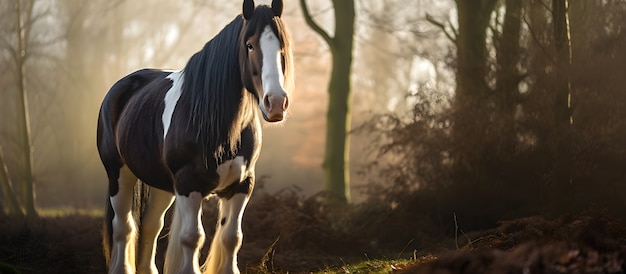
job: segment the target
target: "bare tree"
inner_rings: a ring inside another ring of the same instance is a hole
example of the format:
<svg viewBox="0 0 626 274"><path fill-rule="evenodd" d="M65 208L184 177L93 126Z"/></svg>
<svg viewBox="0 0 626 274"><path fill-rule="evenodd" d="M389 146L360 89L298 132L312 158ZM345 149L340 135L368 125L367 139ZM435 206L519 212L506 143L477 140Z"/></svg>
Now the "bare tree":
<svg viewBox="0 0 626 274"><path fill-rule="evenodd" d="M351 121L351 102L352 98L351 83L351 74L355 11L355 5L353 0L332 0L335 22L334 36L330 36L328 32L315 22L307 6L306 0L300 0L301 7L307 24L328 44L332 55L332 67L331 76L328 88L329 97L327 117L325 154L323 166L325 173L325 188L333 202L350 203L349 152Z"/></svg>
<svg viewBox="0 0 626 274"><path fill-rule="evenodd" d="M33 12L34 3L30 1L29 5L24 6L23 0L17 0L15 4L15 9L17 24L16 23L17 46L14 58L17 69L16 77L19 95L18 110L19 137L20 147L23 156L22 163L23 168L19 177L20 181L22 200L27 216L32 217L37 215L35 207L35 203L33 167L33 149L31 130L30 111L28 101L28 95L26 75L26 61L29 56L27 34L29 31L28 27L25 23L24 15L30 24Z"/></svg>

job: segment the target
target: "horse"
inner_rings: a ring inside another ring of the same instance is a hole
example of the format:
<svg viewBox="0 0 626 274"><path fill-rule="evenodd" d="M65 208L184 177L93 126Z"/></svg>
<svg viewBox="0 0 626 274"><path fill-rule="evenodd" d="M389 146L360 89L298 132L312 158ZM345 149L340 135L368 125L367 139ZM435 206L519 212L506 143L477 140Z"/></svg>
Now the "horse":
<svg viewBox="0 0 626 274"><path fill-rule="evenodd" d="M287 29L282 18L283 0L273 0L271 5L255 5L254 0L244 0L242 11L199 51L192 56L181 71L170 71L151 69L138 70L117 81L104 97L99 114L97 130L97 149L108 178L108 193L103 233L103 246L109 273L158 273L155 259L157 238L164 225L164 214L175 201L163 269L165 273L238 273L237 256L243 237L241 226L243 213L252 193L255 182L255 164L259 156L262 142L261 116L266 122L279 122L285 119L289 105L289 95L293 85L292 50ZM200 267L199 258L206 234L201 222L202 201L210 197L218 197L219 212L216 230L205 262ZM139 179L150 190L144 200L134 188ZM138 222L132 214L137 204L142 205L143 211Z"/></svg>

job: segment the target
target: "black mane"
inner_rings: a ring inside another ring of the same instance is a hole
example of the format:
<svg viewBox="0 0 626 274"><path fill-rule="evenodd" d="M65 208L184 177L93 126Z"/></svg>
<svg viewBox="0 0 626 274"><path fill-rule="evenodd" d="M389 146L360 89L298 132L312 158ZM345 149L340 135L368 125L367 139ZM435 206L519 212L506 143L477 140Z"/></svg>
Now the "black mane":
<svg viewBox="0 0 626 274"><path fill-rule="evenodd" d="M269 25L280 38L281 46L286 49L284 59L286 86L291 86L292 63L289 41L285 26L280 18L275 17L270 7L263 5L256 7L253 16L246 22L240 14L212 39L198 52L191 57L184 69L184 80L181 98L191 104L190 118L187 127L190 132L197 132L195 139L202 149L205 163L212 157L219 158L223 153L234 152L239 144L240 132L253 118L258 117L258 100L252 92L244 92L245 87L242 81L240 65L242 56L241 47L245 44L242 40L256 33L260 33L265 26Z"/></svg>
<svg viewBox="0 0 626 274"><path fill-rule="evenodd" d="M226 150L234 150L238 142L239 134L233 134L237 123L237 119L242 107L249 108L249 104L242 104L244 95L239 64L239 35L243 25L243 20L242 16L238 16L230 23L215 37L205 44L202 50L193 55L184 68L184 79L182 95L182 99L189 100L192 107L190 120L188 126L191 132L197 132L196 140L201 147L206 161L212 156L217 157Z"/></svg>

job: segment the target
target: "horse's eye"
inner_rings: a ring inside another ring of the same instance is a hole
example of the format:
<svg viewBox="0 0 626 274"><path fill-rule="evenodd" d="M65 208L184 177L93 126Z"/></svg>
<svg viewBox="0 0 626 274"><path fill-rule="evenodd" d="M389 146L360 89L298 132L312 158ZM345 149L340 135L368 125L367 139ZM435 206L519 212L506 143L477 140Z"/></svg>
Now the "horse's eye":
<svg viewBox="0 0 626 274"><path fill-rule="evenodd" d="M253 45L249 42L246 43L246 44L248 51L253 51L254 49Z"/></svg>

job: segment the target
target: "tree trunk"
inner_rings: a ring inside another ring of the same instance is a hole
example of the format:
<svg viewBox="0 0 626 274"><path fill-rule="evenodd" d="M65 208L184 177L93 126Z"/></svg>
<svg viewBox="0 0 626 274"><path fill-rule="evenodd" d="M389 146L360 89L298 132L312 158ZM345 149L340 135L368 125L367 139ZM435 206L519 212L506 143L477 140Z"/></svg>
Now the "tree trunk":
<svg viewBox="0 0 626 274"><path fill-rule="evenodd" d="M517 96L519 92L518 85L521 79L517 66L520 60L520 38L522 7L522 0L508 0L506 3L506 13L504 19L501 36L498 42L496 51L497 57L496 86L496 90L500 114L497 118L501 121L501 130L503 155L511 155L514 153L516 140L515 123L515 109L517 102Z"/></svg>
<svg viewBox="0 0 626 274"><path fill-rule="evenodd" d="M571 106L571 96L569 70L572 60L569 20L567 11L568 5L568 0L552 0L552 10L556 56L555 60L557 68L555 74L555 94L554 117L556 133L555 158L555 166L556 186L561 187L568 186L571 182L572 178L571 174L573 165L572 148L572 126L573 122Z"/></svg>
<svg viewBox="0 0 626 274"><path fill-rule="evenodd" d="M349 203L351 199L350 194L349 161L349 148L351 124L351 72L355 11L354 0L333 0L335 21L335 28L334 37L330 37L321 27L314 22L308 10L305 0L301 0L301 7L307 24L325 40L331 49L332 59L332 70L328 88L329 98L327 117L327 124L325 154L323 166L325 174L325 188L329 195L332 202Z"/></svg>
<svg viewBox="0 0 626 274"><path fill-rule="evenodd" d="M334 53L333 56L333 67L330 81L328 89L329 95L329 101L328 105L325 156L323 165L325 173L325 189L331 194L333 199L343 202L350 202L349 175L349 157L350 137L349 132L351 128L351 103L350 74L351 54L346 55Z"/></svg>
<svg viewBox="0 0 626 274"><path fill-rule="evenodd" d="M454 121L453 138L457 148L456 155L457 163L461 165L475 161L471 158L476 156L476 152L487 146L483 138L479 137L484 135L489 124L491 112L486 101L490 92L486 79L488 70L487 63L486 34L492 12L497 0L457 0L458 34L456 41L457 64L456 79L456 88L453 106L455 114ZM476 136L468 139L467 136Z"/></svg>
<svg viewBox="0 0 626 274"><path fill-rule="evenodd" d="M16 59L17 67L18 92L19 92L18 114L19 132L20 148L22 152L23 168L20 178L21 182L21 190L22 200L27 216L32 217L37 216L34 198L34 182L32 166L33 162L32 160L33 149L31 137L31 131L27 89L26 78L26 69L25 62L27 57L26 34L26 29L23 18L23 9L22 0L18 0L15 5L17 22L17 35L18 47Z"/></svg>
<svg viewBox="0 0 626 274"><path fill-rule="evenodd" d="M491 13L496 1L491 0L487 1L481 0L457 0L457 5L459 32L456 43L457 49L457 84L455 104L457 105L474 102L476 98L487 92L488 88L485 81L487 70L486 32L489 22Z"/></svg>
<svg viewBox="0 0 626 274"><path fill-rule="evenodd" d="M15 215L22 216L23 214L18 201L13 190L11 181L8 172L8 168L5 162L2 148L0 145L0 188L2 191L4 204L9 215Z"/></svg>
<svg viewBox="0 0 626 274"><path fill-rule="evenodd" d="M569 21L567 10L568 5L567 0L553 0L553 12L554 35L555 41L557 70L556 68L555 121L558 126L564 125L568 127L573 123L570 102L570 89L569 68L571 64L571 47Z"/></svg>

